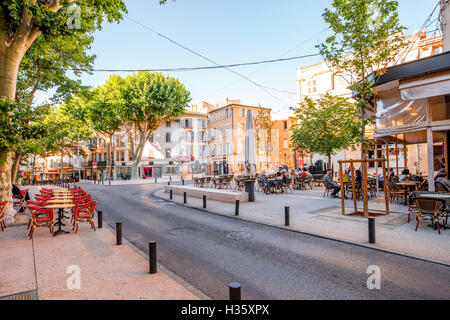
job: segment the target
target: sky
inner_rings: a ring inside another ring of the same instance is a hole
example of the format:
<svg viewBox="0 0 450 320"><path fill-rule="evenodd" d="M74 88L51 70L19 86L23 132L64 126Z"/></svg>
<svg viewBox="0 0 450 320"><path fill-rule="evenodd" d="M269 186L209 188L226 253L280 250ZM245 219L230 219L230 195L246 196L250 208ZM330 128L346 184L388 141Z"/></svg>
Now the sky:
<svg viewBox="0 0 450 320"><path fill-rule="evenodd" d="M322 18L324 8L331 5L332 0L184 0L169 1L165 6L159 5L159 0L125 0L128 10L127 16L136 21L205 56L219 64L229 64L283 58L313 54L317 53L315 46L331 34ZM178 78L191 93L192 103L203 101L214 103L227 99L240 99L244 105L259 105L281 111L296 104L298 96L280 91L296 92L296 69L322 60L321 56L273 64L241 67L232 69L249 78L260 85L277 89L282 91L269 90L269 94L254 84L224 69L187 72L167 72L168 75ZM119 24L105 24L102 30L96 32L91 52L97 56L95 63L95 69L147 69L210 66L213 64L181 48L125 17ZM399 0L400 23L408 28L407 35L420 28L439 0ZM111 73L97 72L82 77L83 83L92 86L101 85Z"/></svg>

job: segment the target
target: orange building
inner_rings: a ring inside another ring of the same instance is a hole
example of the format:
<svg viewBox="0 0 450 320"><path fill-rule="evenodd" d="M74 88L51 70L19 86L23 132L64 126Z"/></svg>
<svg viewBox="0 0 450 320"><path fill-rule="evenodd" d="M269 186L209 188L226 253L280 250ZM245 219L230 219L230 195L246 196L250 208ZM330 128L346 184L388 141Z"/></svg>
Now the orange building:
<svg viewBox="0 0 450 320"><path fill-rule="evenodd" d="M224 103L218 104L218 108L213 110L208 113L207 123L208 131L208 159L209 173L218 175L225 174L239 173L243 171L244 165L245 131L247 110L251 111L254 119L261 114L266 117L270 118L271 109L251 106L242 105L239 100L228 100ZM266 166L272 162L271 154L267 157L267 151L263 154L257 152L257 169L261 169L262 163Z"/></svg>
<svg viewBox="0 0 450 320"><path fill-rule="evenodd" d="M289 115L277 114L273 114L272 118L274 119L273 122L272 129L276 138L277 138L278 150L277 152L273 154L273 160L278 164L276 165L282 167L285 165L289 168L299 167L303 166L302 159L295 154L295 152L291 146L292 133L291 128L296 124L298 120L294 117ZM297 166L295 165L297 161Z"/></svg>

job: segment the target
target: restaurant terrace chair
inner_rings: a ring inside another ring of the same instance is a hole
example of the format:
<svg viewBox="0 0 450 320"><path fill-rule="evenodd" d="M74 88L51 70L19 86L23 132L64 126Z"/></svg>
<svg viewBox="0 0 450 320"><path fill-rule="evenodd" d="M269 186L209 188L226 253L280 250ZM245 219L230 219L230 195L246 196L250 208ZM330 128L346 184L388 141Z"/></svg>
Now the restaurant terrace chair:
<svg viewBox="0 0 450 320"><path fill-rule="evenodd" d="M82 206L77 207L77 209L74 217L73 228L72 230L75 230L75 234L77 233L80 221L81 222L86 222L90 223L92 228L96 231L94 220L95 206L96 208L97 202L95 201L89 202L91 203L80 205Z"/></svg>
<svg viewBox="0 0 450 320"><path fill-rule="evenodd" d="M0 226L3 232L6 228L6 225L3 219L4 215L5 210L6 212L6 206L7 208L8 201L2 201L4 202L0 202Z"/></svg>
<svg viewBox="0 0 450 320"><path fill-rule="evenodd" d="M334 193L334 188L331 187L331 188L324 186L324 191L323 198L329 197L330 195Z"/></svg>
<svg viewBox="0 0 450 320"><path fill-rule="evenodd" d="M415 200L418 196L425 194L435 194L435 192L425 191L414 191L409 194L408 201L408 223L410 223L410 219L412 214L417 214L418 209Z"/></svg>
<svg viewBox="0 0 450 320"><path fill-rule="evenodd" d="M305 178L304 179L303 184L303 188L305 191L307 187L308 188L311 190L313 189L313 187L311 178L307 177Z"/></svg>
<svg viewBox="0 0 450 320"><path fill-rule="evenodd" d="M387 182L388 187L389 191L389 197L391 202L393 203L395 199L404 199L405 195L405 192L401 190L397 187L393 181L388 179Z"/></svg>
<svg viewBox="0 0 450 320"><path fill-rule="evenodd" d="M435 182L435 188L437 193L449 193L450 191L445 185L439 182Z"/></svg>
<svg viewBox="0 0 450 320"><path fill-rule="evenodd" d="M24 212L25 210L25 200L27 193L29 189L25 189L27 190L21 190L21 194L19 195L13 195L13 206L19 206Z"/></svg>
<svg viewBox="0 0 450 320"><path fill-rule="evenodd" d="M416 219L417 221L415 231L417 231L419 225L422 220L430 220L437 228L439 234L440 234L439 217L441 213L442 204L437 200L433 199L415 198L415 200L417 207Z"/></svg>
<svg viewBox="0 0 450 320"><path fill-rule="evenodd" d="M231 178L229 176L225 176L225 178L223 180L223 187L226 189L231 189Z"/></svg>
<svg viewBox="0 0 450 320"><path fill-rule="evenodd" d="M275 184L274 189L276 193L282 193L284 191L283 182L281 179L277 179L279 180L275 180Z"/></svg>
<svg viewBox="0 0 450 320"><path fill-rule="evenodd" d="M49 204L47 202L37 201L28 200L27 203L27 207L29 207L31 205L37 207L43 207ZM31 227L33 219L32 220L31 209L30 211L30 218L27 227L27 231Z"/></svg>
<svg viewBox="0 0 450 320"><path fill-rule="evenodd" d="M210 188L211 186L211 178L209 175L207 178L206 176L203 187L205 187Z"/></svg>
<svg viewBox="0 0 450 320"><path fill-rule="evenodd" d="M193 184L194 188L197 187L199 187L199 179L201 178L194 177L193 180Z"/></svg>
<svg viewBox="0 0 450 320"><path fill-rule="evenodd" d="M288 178L286 181L286 186L285 184L284 188L286 192L286 193L290 190L292 194L293 192L293 180L295 179L291 178Z"/></svg>
<svg viewBox="0 0 450 320"><path fill-rule="evenodd" d="M34 206L30 206L28 207L31 213L32 221L32 223L29 234L30 241L33 237L34 229L38 228L36 227L47 226L49 229L51 234L54 236L54 224L53 211L50 209L46 209L42 207Z"/></svg>

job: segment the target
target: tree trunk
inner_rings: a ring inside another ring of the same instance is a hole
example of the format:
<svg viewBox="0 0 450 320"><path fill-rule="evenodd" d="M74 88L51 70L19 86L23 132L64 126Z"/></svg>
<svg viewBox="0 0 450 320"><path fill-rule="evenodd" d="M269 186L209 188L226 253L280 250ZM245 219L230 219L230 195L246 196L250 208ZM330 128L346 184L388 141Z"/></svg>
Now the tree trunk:
<svg viewBox="0 0 450 320"><path fill-rule="evenodd" d="M11 171L11 182L13 185L16 181L18 170L22 156L20 148L14 154L14 156L12 160Z"/></svg>
<svg viewBox="0 0 450 320"><path fill-rule="evenodd" d="M332 161L332 157L330 153L328 156L328 169L329 169L333 170ZM335 173L333 172L332 172L333 174Z"/></svg>
<svg viewBox="0 0 450 320"><path fill-rule="evenodd" d="M14 48L10 48L6 46L6 43L0 43L0 99L9 99L13 102L15 97L17 76L20 63L24 55L19 51L14 51ZM7 223L14 223L14 217L16 213L12 204L11 165L11 154L9 153L6 155L0 155L6 158L5 162L0 165L0 202L7 201L9 202L4 214L4 218ZM0 32L4 34L5 30L1 30Z"/></svg>
<svg viewBox="0 0 450 320"><path fill-rule="evenodd" d="M107 173L108 177L111 177L111 147L112 135L110 135L110 141L107 145L107 155L106 159L107 163Z"/></svg>

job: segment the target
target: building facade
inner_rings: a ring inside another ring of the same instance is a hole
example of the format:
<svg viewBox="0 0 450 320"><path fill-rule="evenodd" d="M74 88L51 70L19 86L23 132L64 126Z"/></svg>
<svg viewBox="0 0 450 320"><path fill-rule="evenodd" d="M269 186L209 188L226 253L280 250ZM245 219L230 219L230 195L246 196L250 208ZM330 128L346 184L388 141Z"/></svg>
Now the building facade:
<svg viewBox="0 0 450 320"><path fill-rule="evenodd" d="M352 92L348 88L350 79L348 75L333 71L328 66L326 61L321 62L297 69L297 85L298 99L299 103L304 102L306 97L316 101L324 94L329 93L335 96L340 96L352 99ZM443 43L442 36L436 36L428 37L426 33L416 33L406 38L406 42L410 44L400 53L398 58L390 65L392 66L422 59L442 53L443 49ZM328 160L328 156L318 155L314 155L312 161L312 166L319 161L334 169L336 174L339 167L338 160L354 159L361 158L361 150L348 150L341 150L332 156L332 164L327 164ZM395 166L397 162L397 157L395 157L395 152L400 158L403 154L403 146L397 147L393 144L389 144L388 151L391 167ZM371 125L367 130L366 135L373 137L375 128ZM412 154L416 154L415 146L413 145L408 147L408 151ZM399 161L400 170L404 165L404 161ZM373 151L371 156L374 156Z"/></svg>

